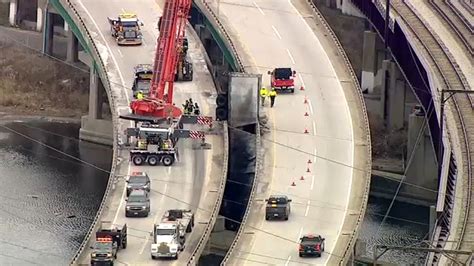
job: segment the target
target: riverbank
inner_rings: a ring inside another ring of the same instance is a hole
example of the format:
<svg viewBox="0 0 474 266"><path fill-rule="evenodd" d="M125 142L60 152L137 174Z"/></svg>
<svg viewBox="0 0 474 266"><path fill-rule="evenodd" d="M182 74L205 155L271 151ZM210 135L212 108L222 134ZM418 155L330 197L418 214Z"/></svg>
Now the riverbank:
<svg viewBox="0 0 474 266"><path fill-rule="evenodd" d="M4 33L0 35L0 66L0 112L9 114L20 115L34 115L79 118L87 112L88 106L89 72L85 70L45 56L38 52L21 45L9 38Z"/></svg>

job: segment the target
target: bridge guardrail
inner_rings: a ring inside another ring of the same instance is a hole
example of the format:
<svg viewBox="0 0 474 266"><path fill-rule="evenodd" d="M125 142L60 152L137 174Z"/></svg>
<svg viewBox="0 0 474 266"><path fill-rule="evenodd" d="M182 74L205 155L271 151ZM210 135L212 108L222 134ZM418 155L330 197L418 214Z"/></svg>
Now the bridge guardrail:
<svg viewBox="0 0 474 266"><path fill-rule="evenodd" d="M240 224L240 227L221 265L224 265L226 261L228 261L230 255L237 244L243 232L244 226L247 220L252 204L255 193L258 176L260 171L259 170L262 164L262 156L260 146L261 146L260 131L260 126L261 125L257 124L256 145L256 168L255 175L252 187L249 198L249 201L242 220ZM213 18L209 23L215 23L218 27L220 31L225 37L225 39L228 43L236 60L241 72L245 72L245 69L241 59L237 52L237 49L230 36L220 21L217 16L207 2L201 0L201 2Z"/></svg>
<svg viewBox="0 0 474 266"><path fill-rule="evenodd" d="M336 46L339 54L343 59L346 65L346 69L350 72L352 83L356 88L358 98L361 105L362 116L364 120L364 131L366 131L366 143L368 158L366 169L366 188L362 196L365 203L361 206L355 227L350 239L349 244L346 248L339 264L345 264L351 255L357 239L357 233L363 221L366 209L366 205L369 195L371 176L371 141L369 121L362 90L359 84L357 77L345 51L339 40L327 21L315 5L312 0L306 0L314 12L315 16L324 27Z"/></svg>
<svg viewBox="0 0 474 266"><path fill-rule="evenodd" d="M218 193L219 193L211 213L211 217L209 223L207 224L202 237L200 239L196 247L193 251L190 258L186 264L190 266L193 265L197 265L199 258L203 251L212 231L220 209L224 193L224 190L227 179L228 165L229 141L228 129L228 125L225 120L223 124L224 130L224 155L221 182L218 189Z"/></svg>
<svg viewBox="0 0 474 266"><path fill-rule="evenodd" d="M261 144L260 127L261 125L257 124L256 135L256 168L255 175L249 198L248 204L246 209L238 231L226 255L221 264L224 265L229 259L230 255L237 244L243 232L253 201L254 195L255 195L256 185L260 171L259 170L262 164ZM232 40L230 36L220 21L217 16L207 2L201 1L214 19L214 21L218 26L220 30L225 36L230 46L235 57L241 72L246 72L240 56L238 55L236 47Z"/></svg>
<svg viewBox="0 0 474 266"><path fill-rule="evenodd" d="M97 213L84 239L76 253L72 258L70 264L76 264L78 259L86 247L92 234L98 227L100 218L109 198L110 193L113 187L115 179L115 173L117 165L118 153L118 140L119 136L118 127L118 115L116 111L116 101L111 91L111 83L106 72L107 69L99 53L99 51L86 25L71 0L50 0L51 5L52 4L71 27L76 27L82 35L78 38L82 38L86 45L85 49L88 51L93 59L93 66L98 68L98 72L108 96L112 115L113 129L114 133L112 166L111 167L109 178L105 192ZM67 7L73 12L74 16L68 13ZM85 38L82 34L84 32L87 38Z"/></svg>

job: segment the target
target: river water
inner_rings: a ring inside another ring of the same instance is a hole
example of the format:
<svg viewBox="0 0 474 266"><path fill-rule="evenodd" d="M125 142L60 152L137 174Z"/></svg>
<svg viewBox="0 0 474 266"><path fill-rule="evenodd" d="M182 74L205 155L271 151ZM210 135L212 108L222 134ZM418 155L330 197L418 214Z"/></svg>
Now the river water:
<svg viewBox="0 0 474 266"><path fill-rule="evenodd" d="M0 199L2 203L0 207L0 265L67 265L82 241L99 207L108 179L106 171L110 169L112 152L108 147L78 141L79 125L51 122L27 121L29 122L0 123ZM65 153L94 165L98 168L89 166L61 153ZM57 151L46 147L38 142L54 147Z"/></svg>
<svg viewBox="0 0 474 266"><path fill-rule="evenodd" d="M413 246L418 247L423 247L418 243L425 238L429 229L429 208L400 202L395 202L386 220L378 232L379 228L391 201L383 198L369 197L366 215L359 235L359 239L363 240L366 244L367 257L372 258L373 254L373 249L375 245ZM427 254L420 252L398 251L389 251L379 259L381 260L399 265L422 265ZM377 251L380 255L381 250Z"/></svg>
<svg viewBox="0 0 474 266"><path fill-rule="evenodd" d="M0 123L0 201L0 265L66 265L79 246L93 219L101 201L108 178L106 171L110 168L112 152L108 147L77 141L79 125L53 122L28 121L28 122ZM402 203L395 203L389 217L377 235L377 231L384 214L390 203L389 200L371 197L369 202L360 237L367 245L367 256L371 256L375 244L398 245L410 245L427 234L429 212L428 208ZM398 264L422 264L425 254L405 252L389 252L380 259ZM47 147L38 142L51 146L60 151L96 166L92 167ZM209 256L206 265L218 264L219 258ZM4 129L4 125L12 130Z"/></svg>

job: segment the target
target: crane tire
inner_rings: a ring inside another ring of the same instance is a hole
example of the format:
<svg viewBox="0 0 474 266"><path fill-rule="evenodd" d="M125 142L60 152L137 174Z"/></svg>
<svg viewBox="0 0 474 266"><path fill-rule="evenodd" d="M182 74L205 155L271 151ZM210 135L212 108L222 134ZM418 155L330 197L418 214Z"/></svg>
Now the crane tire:
<svg viewBox="0 0 474 266"><path fill-rule="evenodd" d="M150 155L147 160L149 165L152 166L156 166L159 162L159 161L158 157L154 155Z"/></svg>
<svg viewBox="0 0 474 266"><path fill-rule="evenodd" d="M132 160L134 164L135 165L139 166L143 164L144 160L143 156L141 155L134 155L132 158Z"/></svg>

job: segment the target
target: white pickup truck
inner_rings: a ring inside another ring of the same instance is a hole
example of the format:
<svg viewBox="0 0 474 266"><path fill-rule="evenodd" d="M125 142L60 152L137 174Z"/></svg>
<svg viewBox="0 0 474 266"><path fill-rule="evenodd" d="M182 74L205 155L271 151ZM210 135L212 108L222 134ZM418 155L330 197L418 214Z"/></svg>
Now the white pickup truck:
<svg viewBox="0 0 474 266"><path fill-rule="evenodd" d="M160 223L154 225L153 234L153 243L151 246L151 259L170 257L178 260L179 253L185 249L186 234L191 232L194 225L194 214L189 210L182 210L178 209L176 210L169 210L164 214Z"/></svg>

